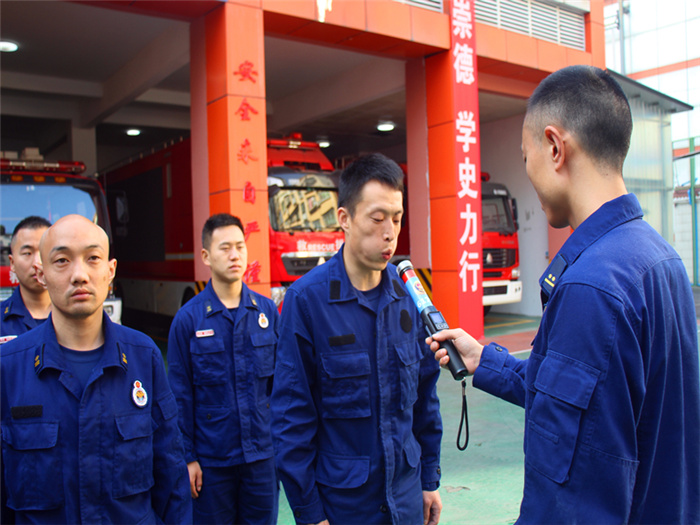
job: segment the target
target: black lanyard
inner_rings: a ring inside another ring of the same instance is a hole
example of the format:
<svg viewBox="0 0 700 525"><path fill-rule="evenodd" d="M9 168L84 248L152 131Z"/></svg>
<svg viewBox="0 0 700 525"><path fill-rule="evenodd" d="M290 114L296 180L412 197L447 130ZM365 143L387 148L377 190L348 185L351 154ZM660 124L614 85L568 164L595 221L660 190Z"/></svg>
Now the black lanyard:
<svg viewBox="0 0 700 525"><path fill-rule="evenodd" d="M460 422L456 444L458 449L462 451L466 450L469 440L469 432L468 411L466 393L466 380L462 380L462 412L460 418ZM464 444L460 446L460 439L463 429L465 432Z"/></svg>

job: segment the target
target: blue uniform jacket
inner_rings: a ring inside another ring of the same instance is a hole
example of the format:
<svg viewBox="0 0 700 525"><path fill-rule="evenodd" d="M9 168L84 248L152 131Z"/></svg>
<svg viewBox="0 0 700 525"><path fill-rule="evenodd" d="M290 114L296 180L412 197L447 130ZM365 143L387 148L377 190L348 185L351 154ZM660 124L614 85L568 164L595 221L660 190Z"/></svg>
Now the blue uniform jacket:
<svg viewBox="0 0 700 525"><path fill-rule="evenodd" d="M181 523L191 521L191 501L188 472L184 461L181 436L177 424L177 406L167 381L161 353L150 338L138 332L113 323L105 313L103 317L105 342L101 361L93 371L81 397L78 380L72 375L58 343L51 318L37 328L2 346L2 465L8 505L18 523Z"/></svg>
<svg viewBox="0 0 700 525"><path fill-rule="evenodd" d="M605 204L574 231L541 279L542 293L546 306L530 358L521 362L493 343L485 348L473 385L525 407L525 485L520 517L521 523L700 523L700 405L696 311L687 274L678 255L642 218L642 211L635 195L629 194Z"/></svg>
<svg viewBox="0 0 700 525"><path fill-rule="evenodd" d="M281 318L281 332L272 398L276 464L294 515L298 523L316 523L326 518L332 523L363 523L391 522L403 524L423 523L422 490L436 490L440 479L439 458L442 429L436 385L440 370L425 342L425 329L414 304L396 275L395 266L389 264L382 274L381 291L377 313L351 284L343 264L342 250L331 259L310 272L290 287L286 295Z"/></svg>
<svg viewBox="0 0 700 525"><path fill-rule="evenodd" d="M229 312L216 295L210 281L205 288L178 311L171 326L168 345L169 379L179 407L179 421L185 444L185 457L187 462L198 461L201 466L220 467L252 462L273 457L270 430L270 397L275 361L275 351L279 314L273 301L250 290L244 283L236 318L235 327Z"/></svg>
<svg viewBox="0 0 700 525"><path fill-rule="evenodd" d="M44 320L35 320L28 311L23 301L19 286L17 286L10 297L0 303L0 345L14 338L13 336L19 336L41 324Z"/></svg>

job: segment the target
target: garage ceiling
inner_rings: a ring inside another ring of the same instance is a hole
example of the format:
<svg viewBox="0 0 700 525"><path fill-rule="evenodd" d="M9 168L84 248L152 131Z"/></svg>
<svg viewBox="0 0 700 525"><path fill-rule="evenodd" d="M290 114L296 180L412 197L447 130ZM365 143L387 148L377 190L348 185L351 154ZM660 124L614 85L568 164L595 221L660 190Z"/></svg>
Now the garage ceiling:
<svg viewBox="0 0 700 525"><path fill-rule="evenodd" d="M0 137L2 150L19 150L30 146L39 147L47 158L70 155L69 140L70 121L96 128L98 171L136 153L189 134L189 92L188 21L104 8L82 2L1 0L0 5L0 35L21 45L18 52L0 55ZM307 140L326 135L333 144L327 151L331 158L374 150L389 151L395 158L405 155L405 95L401 61L269 36L265 37L265 51L269 134L279 136L299 130ZM480 121L486 122L525 112L523 100L482 93L480 97ZM329 101L314 114L295 112L301 101L324 99ZM378 119L389 117L398 125L393 133L381 134L374 129ZM341 88L354 78L372 78L357 89L348 97ZM144 132L138 137L127 137L126 127L140 127ZM198 5L217 5L210 1Z"/></svg>

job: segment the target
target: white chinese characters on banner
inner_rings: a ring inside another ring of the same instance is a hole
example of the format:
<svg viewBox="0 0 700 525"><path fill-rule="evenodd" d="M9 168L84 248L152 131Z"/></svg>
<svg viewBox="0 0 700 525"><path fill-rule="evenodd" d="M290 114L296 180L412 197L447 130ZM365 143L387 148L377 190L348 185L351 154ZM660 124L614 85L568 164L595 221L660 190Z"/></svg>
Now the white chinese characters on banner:
<svg viewBox="0 0 700 525"><path fill-rule="evenodd" d="M479 252L473 252L469 253L465 250L462 254L460 261L460 269L459 274L462 284L462 292L467 292L468 272L471 273L471 291L474 292L477 290L478 277L478 273L480 269L480 264L478 263L479 257ZM476 263L470 262L476 260Z"/></svg>
<svg viewBox="0 0 700 525"><path fill-rule="evenodd" d="M469 0L455 0L452 7L453 11L452 16L453 33L463 39L466 38L472 38L473 26Z"/></svg>
<svg viewBox="0 0 700 525"><path fill-rule="evenodd" d="M473 112L467 111L460 111L456 120L456 125L458 134L456 140L462 144L463 153L468 153L470 149L470 144L476 144L477 139L475 135L476 125Z"/></svg>
<svg viewBox="0 0 700 525"><path fill-rule="evenodd" d="M468 85L473 84L475 80L474 73L474 50L467 44L456 44L453 51L454 60L453 65L456 75L456 82Z"/></svg>
<svg viewBox="0 0 700 525"><path fill-rule="evenodd" d="M455 138L457 145L458 181L457 202L461 232L459 240L459 275L462 293L478 293L480 285L481 259L480 236L481 227L480 223L479 166L479 145L477 131L478 114L476 108L478 97L476 89L476 65L473 18L473 0L453 0L451 17L453 66L455 82L462 85L460 89L463 97L456 105L455 126Z"/></svg>

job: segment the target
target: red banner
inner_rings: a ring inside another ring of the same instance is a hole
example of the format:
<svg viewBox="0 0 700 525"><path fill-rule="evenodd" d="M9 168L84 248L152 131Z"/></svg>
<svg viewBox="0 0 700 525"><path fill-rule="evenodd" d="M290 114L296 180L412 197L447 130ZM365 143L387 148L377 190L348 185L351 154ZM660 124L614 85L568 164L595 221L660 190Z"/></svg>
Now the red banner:
<svg viewBox="0 0 700 525"><path fill-rule="evenodd" d="M456 177L458 221L458 235L459 293L460 327L474 326L476 318L483 320L482 279L482 241L481 184L479 111L474 24L474 0L453 0L451 16L451 52L454 76L455 106L455 150L457 170Z"/></svg>

